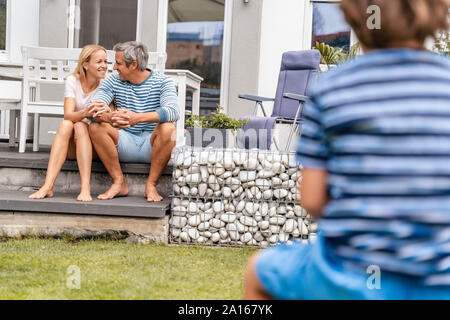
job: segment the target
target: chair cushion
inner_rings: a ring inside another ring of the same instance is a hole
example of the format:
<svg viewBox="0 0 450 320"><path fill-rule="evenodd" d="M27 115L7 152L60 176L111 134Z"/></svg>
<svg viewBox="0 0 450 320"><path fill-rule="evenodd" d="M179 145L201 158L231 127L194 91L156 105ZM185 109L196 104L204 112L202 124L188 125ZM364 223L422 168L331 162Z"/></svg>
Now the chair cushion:
<svg viewBox="0 0 450 320"><path fill-rule="evenodd" d="M251 149L256 148L264 150L270 150L272 138L272 131L276 121L276 117L264 117L250 116L240 117L240 120L250 120L249 124L245 125L242 131L238 133L237 138L237 143L239 148Z"/></svg>
<svg viewBox="0 0 450 320"><path fill-rule="evenodd" d="M320 52L317 50L305 50L301 51L293 51L285 52L282 57L281 71L286 70L317 70L320 63Z"/></svg>

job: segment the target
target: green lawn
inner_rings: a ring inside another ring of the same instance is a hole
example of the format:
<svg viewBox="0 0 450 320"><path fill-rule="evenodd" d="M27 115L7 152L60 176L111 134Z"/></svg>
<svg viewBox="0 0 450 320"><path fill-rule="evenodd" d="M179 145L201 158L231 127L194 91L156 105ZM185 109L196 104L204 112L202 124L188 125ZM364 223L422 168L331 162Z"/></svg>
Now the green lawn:
<svg viewBox="0 0 450 320"><path fill-rule="evenodd" d="M48 240L30 239L21 241L0 239L0 299L186 299L190 300L203 299L241 299L244 268L248 259L257 250L246 248L213 248L190 246L144 245L134 245L118 241L84 241L76 243L60 240ZM71 289L67 287L67 280L75 273L67 272L71 265L79 267L81 289Z"/></svg>

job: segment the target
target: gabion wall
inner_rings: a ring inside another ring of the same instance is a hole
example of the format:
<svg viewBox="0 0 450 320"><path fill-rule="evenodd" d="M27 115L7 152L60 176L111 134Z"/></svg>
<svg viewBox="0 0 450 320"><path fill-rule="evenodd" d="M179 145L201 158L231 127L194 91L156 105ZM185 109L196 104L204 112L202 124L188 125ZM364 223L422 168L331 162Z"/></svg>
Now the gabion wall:
<svg viewBox="0 0 450 320"><path fill-rule="evenodd" d="M214 245L249 246L258 246L264 248L281 242L300 241L307 243L316 239L317 224L311 220L310 215L295 202L300 198L297 185L301 180L294 153L275 152L262 150L225 149L183 147L174 149L172 160L174 164L173 185L169 239L170 243L184 243Z"/></svg>

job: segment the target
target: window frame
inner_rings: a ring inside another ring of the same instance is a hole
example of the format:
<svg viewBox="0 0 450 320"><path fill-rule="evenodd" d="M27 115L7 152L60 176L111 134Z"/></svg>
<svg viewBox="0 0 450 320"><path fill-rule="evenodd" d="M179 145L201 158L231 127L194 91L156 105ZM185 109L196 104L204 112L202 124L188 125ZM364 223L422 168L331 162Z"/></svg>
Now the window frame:
<svg viewBox="0 0 450 320"><path fill-rule="evenodd" d="M312 38L313 26L313 11L314 13L313 7L314 3L335 3L337 4L343 1L341 0L306 0L305 3L305 9L304 30L303 47L306 49L311 49ZM352 46L359 42L352 28L350 28L351 31L350 36L350 46Z"/></svg>
<svg viewBox="0 0 450 320"><path fill-rule="evenodd" d="M11 7L10 0L6 0L6 19L5 40L5 48L4 50L0 50L0 60L1 62L5 62L9 61L10 44L10 40L11 20Z"/></svg>
<svg viewBox="0 0 450 320"><path fill-rule="evenodd" d="M80 23L81 15L79 0L69 0L68 31L68 37L67 44L68 48L75 48L75 41L78 40L78 36L76 36L77 31L75 29L76 25ZM142 32L141 27L142 21L143 5L142 0L137 0L137 4L136 27L136 32L135 36L136 41L140 41ZM79 44L76 45L79 46Z"/></svg>

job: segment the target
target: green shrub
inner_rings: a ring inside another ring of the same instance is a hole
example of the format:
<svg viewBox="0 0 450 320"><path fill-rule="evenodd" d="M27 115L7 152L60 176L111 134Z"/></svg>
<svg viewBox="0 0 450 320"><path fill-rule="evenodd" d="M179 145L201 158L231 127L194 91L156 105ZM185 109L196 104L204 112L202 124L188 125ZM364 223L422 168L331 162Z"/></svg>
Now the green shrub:
<svg viewBox="0 0 450 320"><path fill-rule="evenodd" d="M188 128L204 128L223 129L227 129L238 130L243 128L243 126L249 123L249 120L237 120L232 118L228 116L223 113L223 108L218 105L216 112L213 112L211 118L207 119L203 116L201 117L197 115L192 115L186 120L185 125Z"/></svg>

